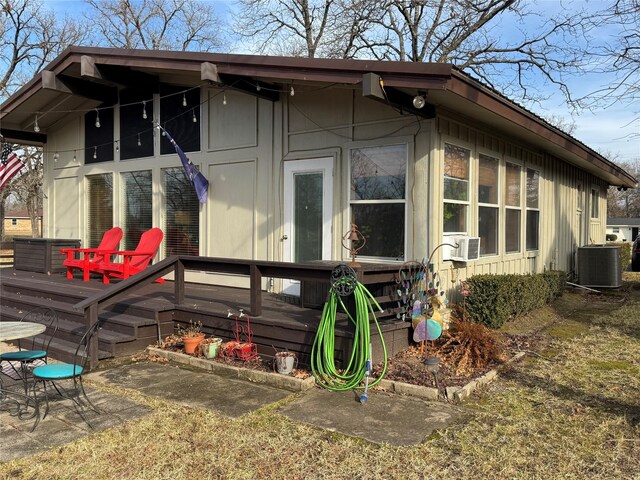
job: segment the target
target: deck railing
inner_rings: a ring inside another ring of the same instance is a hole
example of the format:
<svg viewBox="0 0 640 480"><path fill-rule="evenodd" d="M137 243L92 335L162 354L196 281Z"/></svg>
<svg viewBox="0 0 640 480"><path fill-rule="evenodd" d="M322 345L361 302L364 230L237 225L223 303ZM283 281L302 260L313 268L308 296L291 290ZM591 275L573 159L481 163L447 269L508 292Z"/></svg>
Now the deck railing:
<svg viewBox="0 0 640 480"><path fill-rule="evenodd" d="M148 268L97 293L74 305L74 310L83 311L87 327L91 326L98 321L98 315L101 310L123 299L137 290L154 282L158 278L174 272L174 290L175 304L183 304L185 299L185 271L192 270L213 273L247 276L250 280L249 294L250 298L250 314L255 317L262 315L262 278L266 277L304 281L313 280L327 281L331 272L339 262L318 262L301 264L282 262L191 256L171 256ZM364 264L355 269L360 282L365 284L394 281L399 265L390 264ZM98 361L98 337L93 335L90 347L89 368L94 368Z"/></svg>

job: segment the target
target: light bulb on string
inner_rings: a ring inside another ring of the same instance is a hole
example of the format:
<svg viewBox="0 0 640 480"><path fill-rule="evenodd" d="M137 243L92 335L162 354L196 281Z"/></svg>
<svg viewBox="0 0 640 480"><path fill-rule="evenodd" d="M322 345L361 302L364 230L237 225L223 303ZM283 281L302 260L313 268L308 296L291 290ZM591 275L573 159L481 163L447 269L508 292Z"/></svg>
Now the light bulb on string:
<svg viewBox="0 0 640 480"><path fill-rule="evenodd" d="M222 103L223 105L227 105L227 100L226 95L227 94L223 93L223 99Z"/></svg>
<svg viewBox="0 0 640 480"><path fill-rule="evenodd" d="M192 122L195 123L197 123L197 119L195 113L195 109L193 112Z"/></svg>
<svg viewBox="0 0 640 480"><path fill-rule="evenodd" d="M74 150L73 161L73 162L77 162L76 151L77 150Z"/></svg>
<svg viewBox="0 0 640 480"><path fill-rule="evenodd" d="M291 85L290 90L290 95L292 98L295 94L295 91L293 85Z"/></svg>
<svg viewBox="0 0 640 480"><path fill-rule="evenodd" d="M97 146L94 146L94 148L93 159L97 159Z"/></svg>
<svg viewBox="0 0 640 480"><path fill-rule="evenodd" d="M183 107L186 107L187 105L186 93L183 93L183 97L182 104Z"/></svg>
<svg viewBox="0 0 640 480"><path fill-rule="evenodd" d="M33 130L37 133L40 132L40 128L38 124L38 115L36 112L35 118Z"/></svg>
<svg viewBox="0 0 640 480"><path fill-rule="evenodd" d="M96 114L95 127L100 129L101 125L99 117L99 111L100 110L96 109Z"/></svg>
<svg viewBox="0 0 640 480"><path fill-rule="evenodd" d="M57 152L55 152L53 158L55 163L56 162L57 162L59 158L59 153Z"/></svg>
<svg viewBox="0 0 640 480"><path fill-rule="evenodd" d="M142 101L143 105L142 117L143 119L147 119L148 118L146 110L146 101Z"/></svg>
<svg viewBox="0 0 640 480"><path fill-rule="evenodd" d="M115 142L115 148L117 154L119 151L119 142L117 139Z"/></svg>
<svg viewBox="0 0 640 480"><path fill-rule="evenodd" d="M137 140L137 146L140 147L141 145L140 133L138 133Z"/></svg>
<svg viewBox="0 0 640 480"><path fill-rule="evenodd" d="M256 86L256 91L260 92L261 91L261 87L259 83L257 81Z"/></svg>

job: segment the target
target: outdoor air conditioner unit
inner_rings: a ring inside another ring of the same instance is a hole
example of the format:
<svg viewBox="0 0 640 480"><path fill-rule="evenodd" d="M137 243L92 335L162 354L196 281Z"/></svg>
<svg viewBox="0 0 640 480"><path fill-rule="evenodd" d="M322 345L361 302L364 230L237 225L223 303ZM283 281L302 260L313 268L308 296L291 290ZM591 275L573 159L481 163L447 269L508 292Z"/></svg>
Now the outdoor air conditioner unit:
<svg viewBox="0 0 640 480"><path fill-rule="evenodd" d="M448 236L444 238L443 260L448 260L464 262L474 260L478 260L480 256L480 237L458 236Z"/></svg>

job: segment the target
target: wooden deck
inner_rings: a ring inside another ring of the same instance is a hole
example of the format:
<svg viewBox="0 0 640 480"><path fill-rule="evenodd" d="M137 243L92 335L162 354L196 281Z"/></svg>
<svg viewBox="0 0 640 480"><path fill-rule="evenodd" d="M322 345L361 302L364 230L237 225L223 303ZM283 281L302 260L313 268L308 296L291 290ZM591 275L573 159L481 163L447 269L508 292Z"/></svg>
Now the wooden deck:
<svg viewBox="0 0 640 480"><path fill-rule="evenodd" d="M236 319L228 316L229 311L237 314L241 308L246 314L251 311L251 290L184 282L184 299L177 304L174 283L169 281L164 284L155 283L144 286L99 313L104 328L100 331L100 359L134 353L172 333L177 325L201 321L205 334L233 339ZM48 305L56 310L62 323L59 343L60 357L65 358L63 351L77 336L85 325L85 316L73 306L109 287L96 278L84 283L79 276L70 281L62 274L45 274L5 268L0 270L0 320L15 320L21 318L23 312L37 306ZM260 355L267 359L273 356L276 351L287 350L298 353L301 364L307 365L313 341L322 313L320 308L307 308L285 301L277 295L262 291L261 296L261 315L250 319L253 341L257 344ZM388 354L393 355L409 345L410 323L396 320L394 313L390 310L379 318ZM336 332L336 358L339 363L350 350L352 336L350 322L343 312L339 317ZM307 283L307 294L302 297L312 298L326 295L329 283ZM374 328L372 338L374 360L381 357L380 343ZM377 297L382 303L385 298Z"/></svg>

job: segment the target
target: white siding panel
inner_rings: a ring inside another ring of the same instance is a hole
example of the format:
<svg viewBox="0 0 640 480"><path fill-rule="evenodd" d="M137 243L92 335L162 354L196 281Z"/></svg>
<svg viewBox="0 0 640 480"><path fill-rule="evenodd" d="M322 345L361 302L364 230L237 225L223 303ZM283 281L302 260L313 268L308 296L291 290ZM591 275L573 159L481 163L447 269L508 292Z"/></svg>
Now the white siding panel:
<svg viewBox="0 0 640 480"><path fill-rule="evenodd" d="M78 179L75 177L67 177L54 179L54 194L53 205L54 213L53 218L54 222L51 234L54 238L71 239L81 239L80 224L80 214L78 198L80 198L80 191Z"/></svg>

